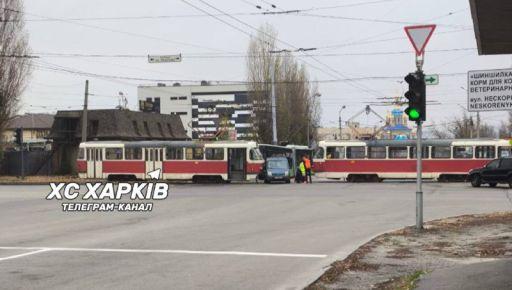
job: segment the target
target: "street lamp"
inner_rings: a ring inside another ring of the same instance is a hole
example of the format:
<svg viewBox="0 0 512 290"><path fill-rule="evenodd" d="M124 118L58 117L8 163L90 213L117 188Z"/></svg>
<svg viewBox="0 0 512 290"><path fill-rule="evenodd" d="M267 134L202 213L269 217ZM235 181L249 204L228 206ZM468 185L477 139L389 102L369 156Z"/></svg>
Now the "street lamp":
<svg viewBox="0 0 512 290"><path fill-rule="evenodd" d="M310 116L310 108L308 105L307 112L307 144L309 148L311 146L310 137ZM319 93L315 93L312 97L313 99L317 97L321 97L321 94Z"/></svg>
<svg viewBox="0 0 512 290"><path fill-rule="evenodd" d="M339 113L339 138L341 141L342 137L342 120L341 115L342 111L347 107L344 105L340 108Z"/></svg>

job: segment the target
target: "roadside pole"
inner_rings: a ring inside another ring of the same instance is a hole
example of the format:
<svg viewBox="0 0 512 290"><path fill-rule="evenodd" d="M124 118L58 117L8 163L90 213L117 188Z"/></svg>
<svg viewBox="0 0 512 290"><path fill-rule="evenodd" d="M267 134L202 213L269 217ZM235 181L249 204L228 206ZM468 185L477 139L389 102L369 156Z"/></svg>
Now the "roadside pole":
<svg viewBox="0 0 512 290"><path fill-rule="evenodd" d="M437 25L416 25L403 27L415 51L416 72L408 74L405 79L409 86L409 91L405 93L405 97L409 100L409 107L404 111L409 117L409 121L415 121L417 125L416 142L417 168L416 187L416 230L423 230L423 202L422 179L422 124L426 119L426 83L425 76L422 70L424 62L424 50ZM434 78L432 77L428 80L433 84Z"/></svg>
<svg viewBox="0 0 512 290"><path fill-rule="evenodd" d="M272 62L271 69L270 67L271 81L271 99L272 119L272 143L277 146L277 123L276 118L277 120L276 113L276 105L275 84L275 62Z"/></svg>
<svg viewBox="0 0 512 290"><path fill-rule="evenodd" d="M417 164L417 177L416 184L417 186L416 191L416 228L419 230L423 228L423 203L422 180L422 121L418 121L417 126L417 142L416 146Z"/></svg>
<svg viewBox="0 0 512 290"><path fill-rule="evenodd" d="M21 139L21 143L20 147L21 153L20 152L21 158L21 179L24 179L25 175L24 168L24 154L23 137L23 126L21 129L21 136L20 134Z"/></svg>
<svg viewBox="0 0 512 290"><path fill-rule="evenodd" d="M82 142L86 142L87 140L87 125L88 119L87 115L88 107L89 84L89 81L87 80L86 79L85 88L84 103L82 117L82 125L81 140Z"/></svg>

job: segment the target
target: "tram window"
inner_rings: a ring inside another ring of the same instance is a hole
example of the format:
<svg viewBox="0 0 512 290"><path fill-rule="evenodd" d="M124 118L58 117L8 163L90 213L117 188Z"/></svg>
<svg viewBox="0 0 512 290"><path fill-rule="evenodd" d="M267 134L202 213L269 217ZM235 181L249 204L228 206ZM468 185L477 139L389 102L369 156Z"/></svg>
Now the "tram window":
<svg viewBox="0 0 512 290"><path fill-rule="evenodd" d="M166 160L182 160L183 158L183 148L177 147L167 147L166 150Z"/></svg>
<svg viewBox="0 0 512 290"><path fill-rule="evenodd" d="M389 147L389 158L396 159L406 159L407 157L407 147Z"/></svg>
<svg viewBox="0 0 512 290"><path fill-rule="evenodd" d="M426 146L422 147L422 158L425 159L429 158L429 153L428 148L429 147ZM410 147L410 157L411 159L415 159L416 157L416 147Z"/></svg>
<svg viewBox="0 0 512 290"><path fill-rule="evenodd" d="M346 155L347 159L364 159L365 157L365 147L363 146L350 146L346 148Z"/></svg>
<svg viewBox="0 0 512 290"><path fill-rule="evenodd" d="M314 157L316 159L323 159L324 157L324 151L323 147L319 147L315 152Z"/></svg>
<svg viewBox="0 0 512 290"><path fill-rule="evenodd" d="M251 149L249 155L250 153L250 159L253 160L263 160L263 157L259 149L252 148L254 149Z"/></svg>
<svg viewBox="0 0 512 290"><path fill-rule="evenodd" d="M454 146L453 149L453 158L460 159L472 159L473 157L473 147L471 146Z"/></svg>
<svg viewBox="0 0 512 290"><path fill-rule="evenodd" d="M223 160L224 158L224 148L206 148L205 150L205 154L206 160Z"/></svg>
<svg viewBox="0 0 512 290"><path fill-rule="evenodd" d="M108 160L121 160L123 157L123 149L121 148L105 148L105 159Z"/></svg>
<svg viewBox="0 0 512 290"><path fill-rule="evenodd" d="M371 159L385 159L386 157L386 147L368 147L368 157Z"/></svg>
<svg viewBox="0 0 512 290"><path fill-rule="evenodd" d="M498 147L498 157L512 157L512 147L508 146L502 146Z"/></svg>
<svg viewBox="0 0 512 290"><path fill-rule="evenodd" d="M142 148L125 148L125 159L128 160L141 160L142 158Z"/></svg>
<svg viewBox="0 0 512 290"><path fill-rule="evenodd" d="M451 156L451 148L448 146L433 146L432 149L432 158L435 158L440 159L445 158L449 159Z"/></svg>
<svg viewBox="0 0 512 290"><path fill-rule="evenodd" d="M326 159L344 159L345 157L345 147L338 146L336 147L327 147L327 154Z"/></svg>
<svg viewBox="0 0 512 290"><path fill-rule="evenodd" d="M495 147L493 146L476 146L475 154L475 158L482 159L491 159L495 158Z"/></svg>
<svg viewBox="0 0 512 290"><path fill-rule="evenodd" d="M84 148L79 148L78 155L77 159L81 160L85 159L85 152Z"/></svg>
<svg viewBox="0 0 512 290"><path fill-rule="evenodd" d="M189 160L202 160L204 159L203 148L186 148L186 159Z"/></svg>

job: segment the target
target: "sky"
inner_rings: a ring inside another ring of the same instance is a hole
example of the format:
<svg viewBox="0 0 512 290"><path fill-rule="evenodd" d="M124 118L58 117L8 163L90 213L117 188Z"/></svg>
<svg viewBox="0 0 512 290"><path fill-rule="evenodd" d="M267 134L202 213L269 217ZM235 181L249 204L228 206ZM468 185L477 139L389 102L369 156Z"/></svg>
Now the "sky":
<svg viewBox="0 0 512 290"><path fill-rule="evenodd" d="M281 49L304 48L317 48L307 54L296 52L297 59L307 67L311 80L318 80L322 113L321 126L337 127L340 107L345 106L341 117L345 121L371 103L373 109L383 116L394 107L372 105L386 98L400 96L407 90L403 77L415 69L415 57L402 27L415 24L437 24L436 29L426 49L424 69L426 74L440 74L440 84L427 87L427 100L435 103L427 107L427 125L447 123L456 115L460 115L467 106L467 71L512 67L512 56L478 56L468 0L292 0L149 0L143 1L99 0L25 0L25 20L32 52L40 57L33 60L34 70L27 89L22 96L22 112L37 113L82 108L85 79L90 81L89 108L112 108L119 104L119 91L127 97L129 109L137 110L137 85L156 84L157 80L170 82L179 81L246 81L245 57L250 37L261 24L269 23L277 30ZM183 54L182 62L151 64L146 60L148 55ZM506 112L482 112L482 121L496 125L506 118ZM377 118L365 114L353 120L369 126L377 125ZM302 10L299 12L281 13L289 10ZM100 56L84 58L83 54ZM87 77L77 72L91 73Z"/></svg>

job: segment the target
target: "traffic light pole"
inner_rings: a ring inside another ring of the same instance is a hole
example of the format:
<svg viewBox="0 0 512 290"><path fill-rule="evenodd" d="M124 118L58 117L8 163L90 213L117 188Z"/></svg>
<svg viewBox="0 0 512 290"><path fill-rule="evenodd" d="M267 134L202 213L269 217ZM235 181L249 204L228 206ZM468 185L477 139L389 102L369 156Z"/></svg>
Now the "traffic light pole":
<svg viewBox="0 0 512 290"><path fill-rule="evenodd" d="M416 146L417 164L417 170L416 191L416 228L420 231L423 227L423 203L422 180L422 122L421 120L417 122L417 142Z"/></svg>

